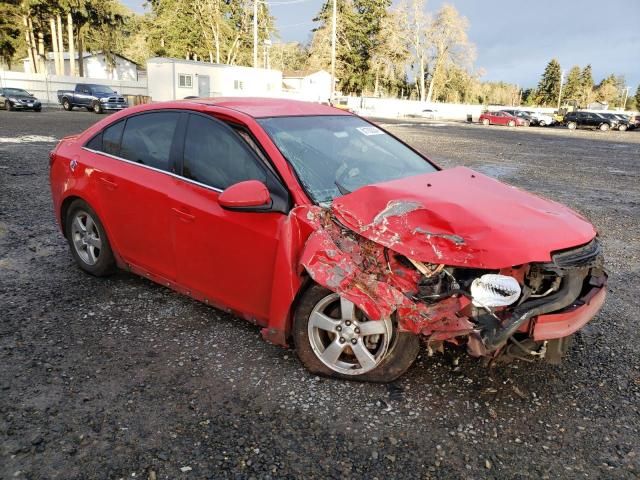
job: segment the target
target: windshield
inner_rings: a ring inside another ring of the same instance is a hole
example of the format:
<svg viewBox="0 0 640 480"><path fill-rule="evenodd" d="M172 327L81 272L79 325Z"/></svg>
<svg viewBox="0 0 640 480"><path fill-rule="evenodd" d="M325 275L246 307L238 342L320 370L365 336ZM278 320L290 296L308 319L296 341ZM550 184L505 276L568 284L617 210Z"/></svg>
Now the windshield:
<svg viewBox="0 0 640 480"><path fill-rule="evenodd" d="M436 171L436 168L419 155L391 136L360 118L351 116L308 116L306 117L283 117L267 118L258 120L296 172L303 186L315 202L323 203L367 185Z"/></svg>
<svg viewBox="0 0 640 480"><path fill-rule="evenodd" d="M26 96L30 96L30 95L26 90L14 88L5 88L4 91L4 95Z"/></svg>
<svg viewBox="0 0 640 480"><path fill-rule="evenodd" d="M91 87L94 93L98 94L110 94L115 93L110 87L104 86L93 86Z"/></svg>

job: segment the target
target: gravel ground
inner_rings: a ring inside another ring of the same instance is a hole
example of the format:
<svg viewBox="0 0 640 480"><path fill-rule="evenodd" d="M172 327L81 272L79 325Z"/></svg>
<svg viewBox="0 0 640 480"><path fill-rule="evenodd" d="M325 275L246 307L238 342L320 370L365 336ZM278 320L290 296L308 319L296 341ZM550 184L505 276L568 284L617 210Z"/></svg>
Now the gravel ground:
<svg viewBox="0 0 640 480"><path fill-rule="evenodd" d="M47 154L58 138L84 129L100 117L90 113L48 110L42 113L0 112L0 478L44 479L321 478L588 478L627 479L640 477L640 365L638 325L640 266L640 132L595 132L380 121L389 129L445 166L463 164L569 205L591 219L601 231L610 271L610 294L602 312L577 337L564 364L520 363L489 369L454 348L432 358L422 355L408 374L390 386L327 380L308 375L292 352L263 342L256 327L125 272L106 279L91 278L76 268L51 212Z"/></svg>

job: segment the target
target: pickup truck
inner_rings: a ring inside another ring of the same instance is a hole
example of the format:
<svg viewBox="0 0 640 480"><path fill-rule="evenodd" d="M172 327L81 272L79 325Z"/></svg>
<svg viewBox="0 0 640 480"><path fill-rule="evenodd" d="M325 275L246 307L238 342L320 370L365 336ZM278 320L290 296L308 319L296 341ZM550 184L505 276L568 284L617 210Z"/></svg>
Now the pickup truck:
<svg viewBox="0 0 640 480"><path fill-rule="evenodd" d="M75 107L83 107L90 111L92 110L98 114L110 110L120 110L126 108L128 105L124 97L120 96L108 86L95 84L76 84L74 91L66 90L57 90L58 101L62 104L64 110L70 111Z"/></svg>

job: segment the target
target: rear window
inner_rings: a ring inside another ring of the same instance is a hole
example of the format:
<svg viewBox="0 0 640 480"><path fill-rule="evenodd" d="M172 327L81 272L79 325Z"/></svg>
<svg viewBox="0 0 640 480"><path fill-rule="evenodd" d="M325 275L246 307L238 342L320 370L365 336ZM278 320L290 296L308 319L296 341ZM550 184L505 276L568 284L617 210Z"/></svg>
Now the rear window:
<svg viewBox="0 0 640 480"><path fill-rule="evenodd" d="M126 159L162 170L169 171L169 163L171 147L180 114L176 112L155 112L133 116L127 119L121 143L120 156Z"/></svg>

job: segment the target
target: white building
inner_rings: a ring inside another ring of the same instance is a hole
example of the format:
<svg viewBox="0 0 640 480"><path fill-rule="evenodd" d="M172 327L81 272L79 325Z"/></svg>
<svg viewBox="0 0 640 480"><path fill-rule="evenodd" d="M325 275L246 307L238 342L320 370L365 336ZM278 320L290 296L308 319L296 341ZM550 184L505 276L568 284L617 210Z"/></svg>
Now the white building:
<svg viewBox="0 0 640 480"><path fill-rule="evenodd" d="M204 62L160 57L147 60L148 92L153 101L163 101L181 99L188 97L249 96L260 96L275 97L280 96L282 89L282 73L276 70L266 69L258 69L242 66L208 63Z"/></svg>
<svg viewBox="0 0 640 480"><path fill-rule="evenodd" d="M125 80L134 81L144 78L145 72L138 64L118 54L112 54L113 61L114 65L110 67L105 54L101 52L90 53L85 51L83 55L84 69L84 76L93 79ZM46 66L48 75L56 75L55 67L54 53L50 51L47 55ZM70 75L70 56L68 52L63 53L64 63L64 75ZM33 73L30 58L23 59L25 73ZM77 76L79 71L78 60L78 55L76 52L75 57L75 71Z"/></svg>
<svg viewBox="0 0 640 480"><path fill-rule="evenodd" d="M285 92L294 94L301 99L314 102L327 102L331 96L331 74L323 70L317 71L299 71L285 72L283 76L283 87Z"/></svg>

